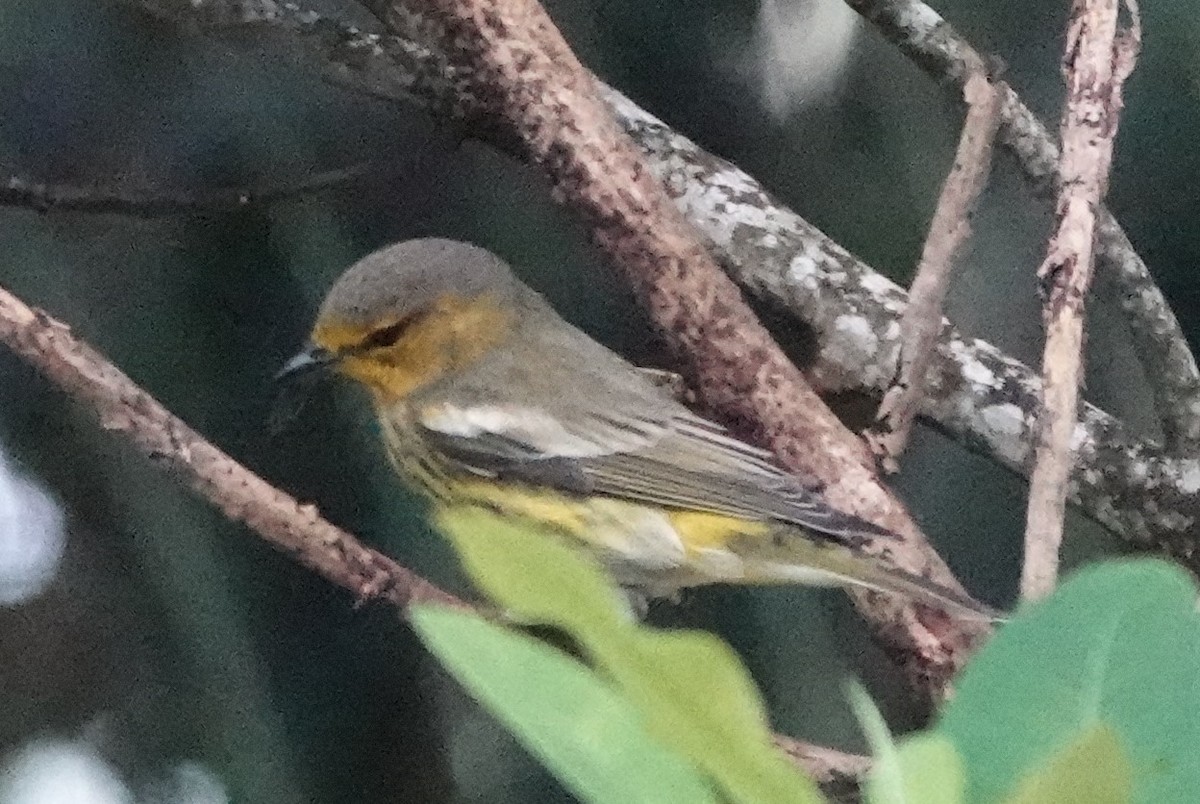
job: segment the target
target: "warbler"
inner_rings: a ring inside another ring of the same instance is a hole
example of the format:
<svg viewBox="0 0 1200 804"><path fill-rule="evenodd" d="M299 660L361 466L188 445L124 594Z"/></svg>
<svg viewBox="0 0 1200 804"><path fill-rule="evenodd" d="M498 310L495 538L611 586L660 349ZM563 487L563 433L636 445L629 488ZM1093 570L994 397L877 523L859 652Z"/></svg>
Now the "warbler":
<svg viewBox="0 0 1200 804"><path fill-rule="evenodd" d="M543 297L517 279L503 260L480 247L444 239L417 239L386 247L358 261L336 281L321 306L307 347L284 366L281 377L325 367L362 385L370 395L388 453L399 475L440 507L477 506L513 520L533 523L597 555L619 584L653 597L670 597L682 588L713 583L855 585L904 596L959 616L992 618L994 612L970 597L907 571L862 549L869 540L895 538L894 534L836 509L773 462L769 454L734 437L721 426L691 411L654 379L559 317Z"/></svg>

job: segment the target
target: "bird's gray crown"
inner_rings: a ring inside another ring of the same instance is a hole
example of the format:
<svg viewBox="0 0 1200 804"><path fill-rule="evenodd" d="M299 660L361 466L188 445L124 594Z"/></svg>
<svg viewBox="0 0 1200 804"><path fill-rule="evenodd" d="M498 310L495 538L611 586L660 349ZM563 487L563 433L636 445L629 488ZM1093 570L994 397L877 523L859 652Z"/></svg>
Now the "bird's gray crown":
<svg viewBox="0 0 1200 804"><path fill-rule="evenodd" d="M352 265L334 284L321 307L320 318L346 324L370 325L383 318L399 316L425 308L437 299L450 294L469 298L488 293L511 295L519 286L508 265L486 249L468 243L438 238L423 238L405 241L373 252Z"/></svg>

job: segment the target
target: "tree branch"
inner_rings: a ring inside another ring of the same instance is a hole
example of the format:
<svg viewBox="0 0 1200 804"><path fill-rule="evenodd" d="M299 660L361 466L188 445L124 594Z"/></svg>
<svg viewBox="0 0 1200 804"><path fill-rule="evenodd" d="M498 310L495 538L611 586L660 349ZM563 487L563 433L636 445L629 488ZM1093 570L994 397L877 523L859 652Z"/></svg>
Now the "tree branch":
<svg viewBox="0 0 1200 804"><path fill-rule="evenodd" d="M1136 5L1129 5L1133 21L1128 37L1117 34L1120 0L1074 0L1062 68L1067 82L1067 97L1061 125L1062 149L1060 194L1056 206L1056 228L1038 274L1045 299L1044 312L1046 335L1043 362L1043 403L1038 423L1038 438L1027 514L1021 590L1023 599L1048 597L1056 585L1059 553L1063 533L1068 480L1073 462L1072 445L1083 367L1085 301L1091 284L1096 213L1106 192L1121 107L1123 83L1133 67L1141 35Z"/></svg>
<svg viewBox="0 0 1200 804"><path fill-rule="evenodd" d="M753 178L730 163L708 153L611 89L605 93L619 120L647 153L648 161L686 216L708 236L724 267L752 294L797 316L813 329L819 349L807 375L821 390L883 392L893 376L900 348L899 316L908 303L905 291L838 245L763 189ZM1200 573L1200 555L1196 551L1200 504L1200 458L1169 455L1159 444L1132 438L1118 419L1084 402L1076 435L1075 463L1069 488L1072 499L1087 513L1135 546L1165 551ZM937 345L922 415L953 437L1017 473L1028 476L1033 462L1033 427L1040 404L1041 381L1034 371L983 340L968 338L945 322Z"/></svg>
<svg viewBox="0 0 1200 804"><path fill-rule="evenodd" d="M1098 211L1096 253L1097 287L1110 294L1126 315L1137 353L1151 386L1169 452L1180 455L1200 454L1200 371L1184 333L1160 289L1111 212L1102 206ZM968 76L984 67L985 57L922 0L845 0L927 73L961 88ZM1015 157L1032 192L1041 199L1055 199L1062 180L1058 148L1046 128L1009 85L1002 83L1003 101L998 143Z"/></svg>
<svg viewBox="0 0 1200 804"><path fill-rule="evenodd" d="M596 88L685 216L709 238L709 246L732 277L747 291L804 322L814 330L820 351L807 376L823 391L859 390L882 393L894 374L899 352L899 314L908 302L904 290L838 245L766 191L753 177L696 145L610 87L598 82ZM1200 555L1196 551L1200 504L1200 460L1168 452L1158 443L1131 438L1120 421L1087 403L1083 405L1070 494L1081 509L1136 547L1162 550L1200 572ZM982 340L967 338L946 324L941 335L922 415L962 443L1026 477L1032 465L1032 426L1040 399L1040 378L1026 366ZM342 84L375 98L421 106L439 118L469 120L478 103L445 59L428 46L405 37L364 30L289 4L258 27L265 34L277 34ZM1002 130L1009 143L1026 136L1030 153L1052 152L1052 158L1024 163L1029 174L1042 164L1042 185L1052 188L1058 152L1040 124L1009 89L1005 89ZM1163 344L1187 344L1169 334L1179 329L1155 288L1130 296L1171 318L1162 320ZM930 42L931 73L946 58L954 69L965 42L955 35L948 37L949 54ZM936 13L921 4L916 17L935 21L918 29L953 33ZM1114 221L1109 229L1101 213L1097 258L1103 268L1105 237L1123 236ZM187 25L192 8L188 0L174 0L182 6L176 21ZM1120 264L1133 271L1139 263L1131 249ZM148 0L125 0L139 7Z"/></svg>
<svg viewBox="0 0 1200 804"><path fill-rule="evenodd" d="M360 603L381 598L405 610L413 602L435 602L459 607L467 605L385 556L361 544L354 537L320 517L314 505L303 504L262 480L195 432L99 354L72 335L68 327L40 311L32 309L0 287L0 340L68 393L95 410L104 429L124 433L147 458L173 473L231 520L244 523L278 549L354 595Z"/></svg>
<svg viewBox="0 0 1200 804"><path fill-rule="evenodd" d="M117 185L78 185L32 181L18 176L11 176L6 180L0 179L0 205L30 208L40 212L63 211L90 213L110 213L145 217L240 208L313 193L346 184L374 173L394 170L394 166L366 163L349 167L330 169L287 183L270 184L257 187L224 187L196 190L174 190L163 187L136 187Z"/></svg>
<svg viewBox="0 0 1200 804"><path fill-rule="evenodd" d="M773 450L784 465L823 483L831 503L899 533L904 540L875 547L901 566L951 587L960 587L897 498L879 482L864 444L835 418L749 310L736 287L719 270L597 97L598 84L576 59L536 2L432 2L420 14L395 1L373 0L364 4L399 36L385 36L332 20L294 4L275 4L265 13L261 0L125 0L147 11L215 34L237 21L290 34L289 42L313 56L339 82L383 98L413 100L542 167L553 183L555 196L570 205L592 229L593 237L641 298L704 404L743 433ZM913 687L935 698L964 661L974 640L989 629L983 622L959 623L899 599L856 590L851 595Z"/></svg>
<svg viewBox="0 0 1200 804"><path fill-rule="evenodd" d="M776 735L774 742L777 747L819 784L825 793L836 801L861 801L860 786L872 766L872 758L847 753L782 736Z"/></svg>
<svg viewBox="0 0 1200 804"><path fill-rule="evenodd" d="M445 56L455 83L477 100L484 116L509 134L522 156L542 169L551 182L554 196L573 210L590 229L593 239L637 294L703 405L772 451L785 466L822 482L831 503L903 535L901 544L872 545L902 566L956 587L955 580L896 497L879 482L864 444L831 413L745 304L738 289L717 266L598 97L593 77L584 69L536 0L430 0L421 15L391 0L368 0L366 5L396 32L422 30L431 48ZM916 607L910 601L854 591L855 603L871 623L874 633L915 689L937 698L967 656L973 640L988 630L984 624L951 621L944 614Z"/></svg>
<svg viewBox="0 0 1200 804"><path fill-rule="evenodd" d="M314 505L303 503L267 483L190 428L100 354L73 335L68 327L44 312L31 308L0 286L0 341L75 399L93 410L106 430L118 432L130 440L143 455L219 509L229 519L242 523L277 549L353 595L359 604L379 599L393 605L403 613L414 603L435 603L470 610L470 605L358 541L355 537L321 517ZM845 786L866 772L870 760L776 734L776 744L819 783Z"/></svg>
<svg viewBox="0 0 1200 804"><path fill-rule="evenodd" d="M968 79L964 88L967 112L953 166L943 186L924 246L920 262L909 290L909 301L900 320L902 343L897 377L882 398L868 441L886 471L898 471L897 459L904 449L926 392L928 370L943 323L943 308L957 254L970 235L970 218L979 195L985 187L991 162L992 144L998 126L1000 95L987 75L981 72Z"/></svg>

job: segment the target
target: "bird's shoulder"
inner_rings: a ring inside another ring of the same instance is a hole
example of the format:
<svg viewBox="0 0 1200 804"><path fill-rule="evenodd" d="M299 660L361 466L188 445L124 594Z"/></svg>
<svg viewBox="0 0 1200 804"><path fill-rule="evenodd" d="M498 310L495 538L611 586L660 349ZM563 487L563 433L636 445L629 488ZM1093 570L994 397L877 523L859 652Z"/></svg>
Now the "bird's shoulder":
<svg viewBox="0 0 1200 804"><path fill-rule="evenodd" d="M474 363L415 394L410 404L416 418L427 428L450 435L508 434L529 439L529 447L547 450L584 439L592 442L589 447L564 447L569 451L583 449L582 454L599 454L650 445L670 431L673 421L692 415L662 384L578 329L559 319L554 326L523 326Z"/></svg>

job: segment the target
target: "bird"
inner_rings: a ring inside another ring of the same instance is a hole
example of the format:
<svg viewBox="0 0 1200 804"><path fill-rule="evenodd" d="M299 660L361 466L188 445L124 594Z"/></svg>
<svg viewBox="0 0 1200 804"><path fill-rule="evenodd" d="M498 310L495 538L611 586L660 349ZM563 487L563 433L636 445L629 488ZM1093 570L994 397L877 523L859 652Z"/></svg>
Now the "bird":
<svg viewBox="0 0 1200 804"><path fill-rule="evenodd" d="M531 525L596 557L618 585L649 598L673 598L683 589L710 584L856 586L907 598L964 619L997 619L996 611L965 594L898 567L885 547L896 534L840 510L773 461L770 453L739 439L721 425L689 409L650 372L638 368L562 318L541 295L520 280L502 259L480 246L446 239L421 237L385 247L352 264L331 287L319 309L306 347L282 367L281 378L330 371L367 390L390 462L401 479L428 499L435 512L478 507L510 521Z"/></svg>

